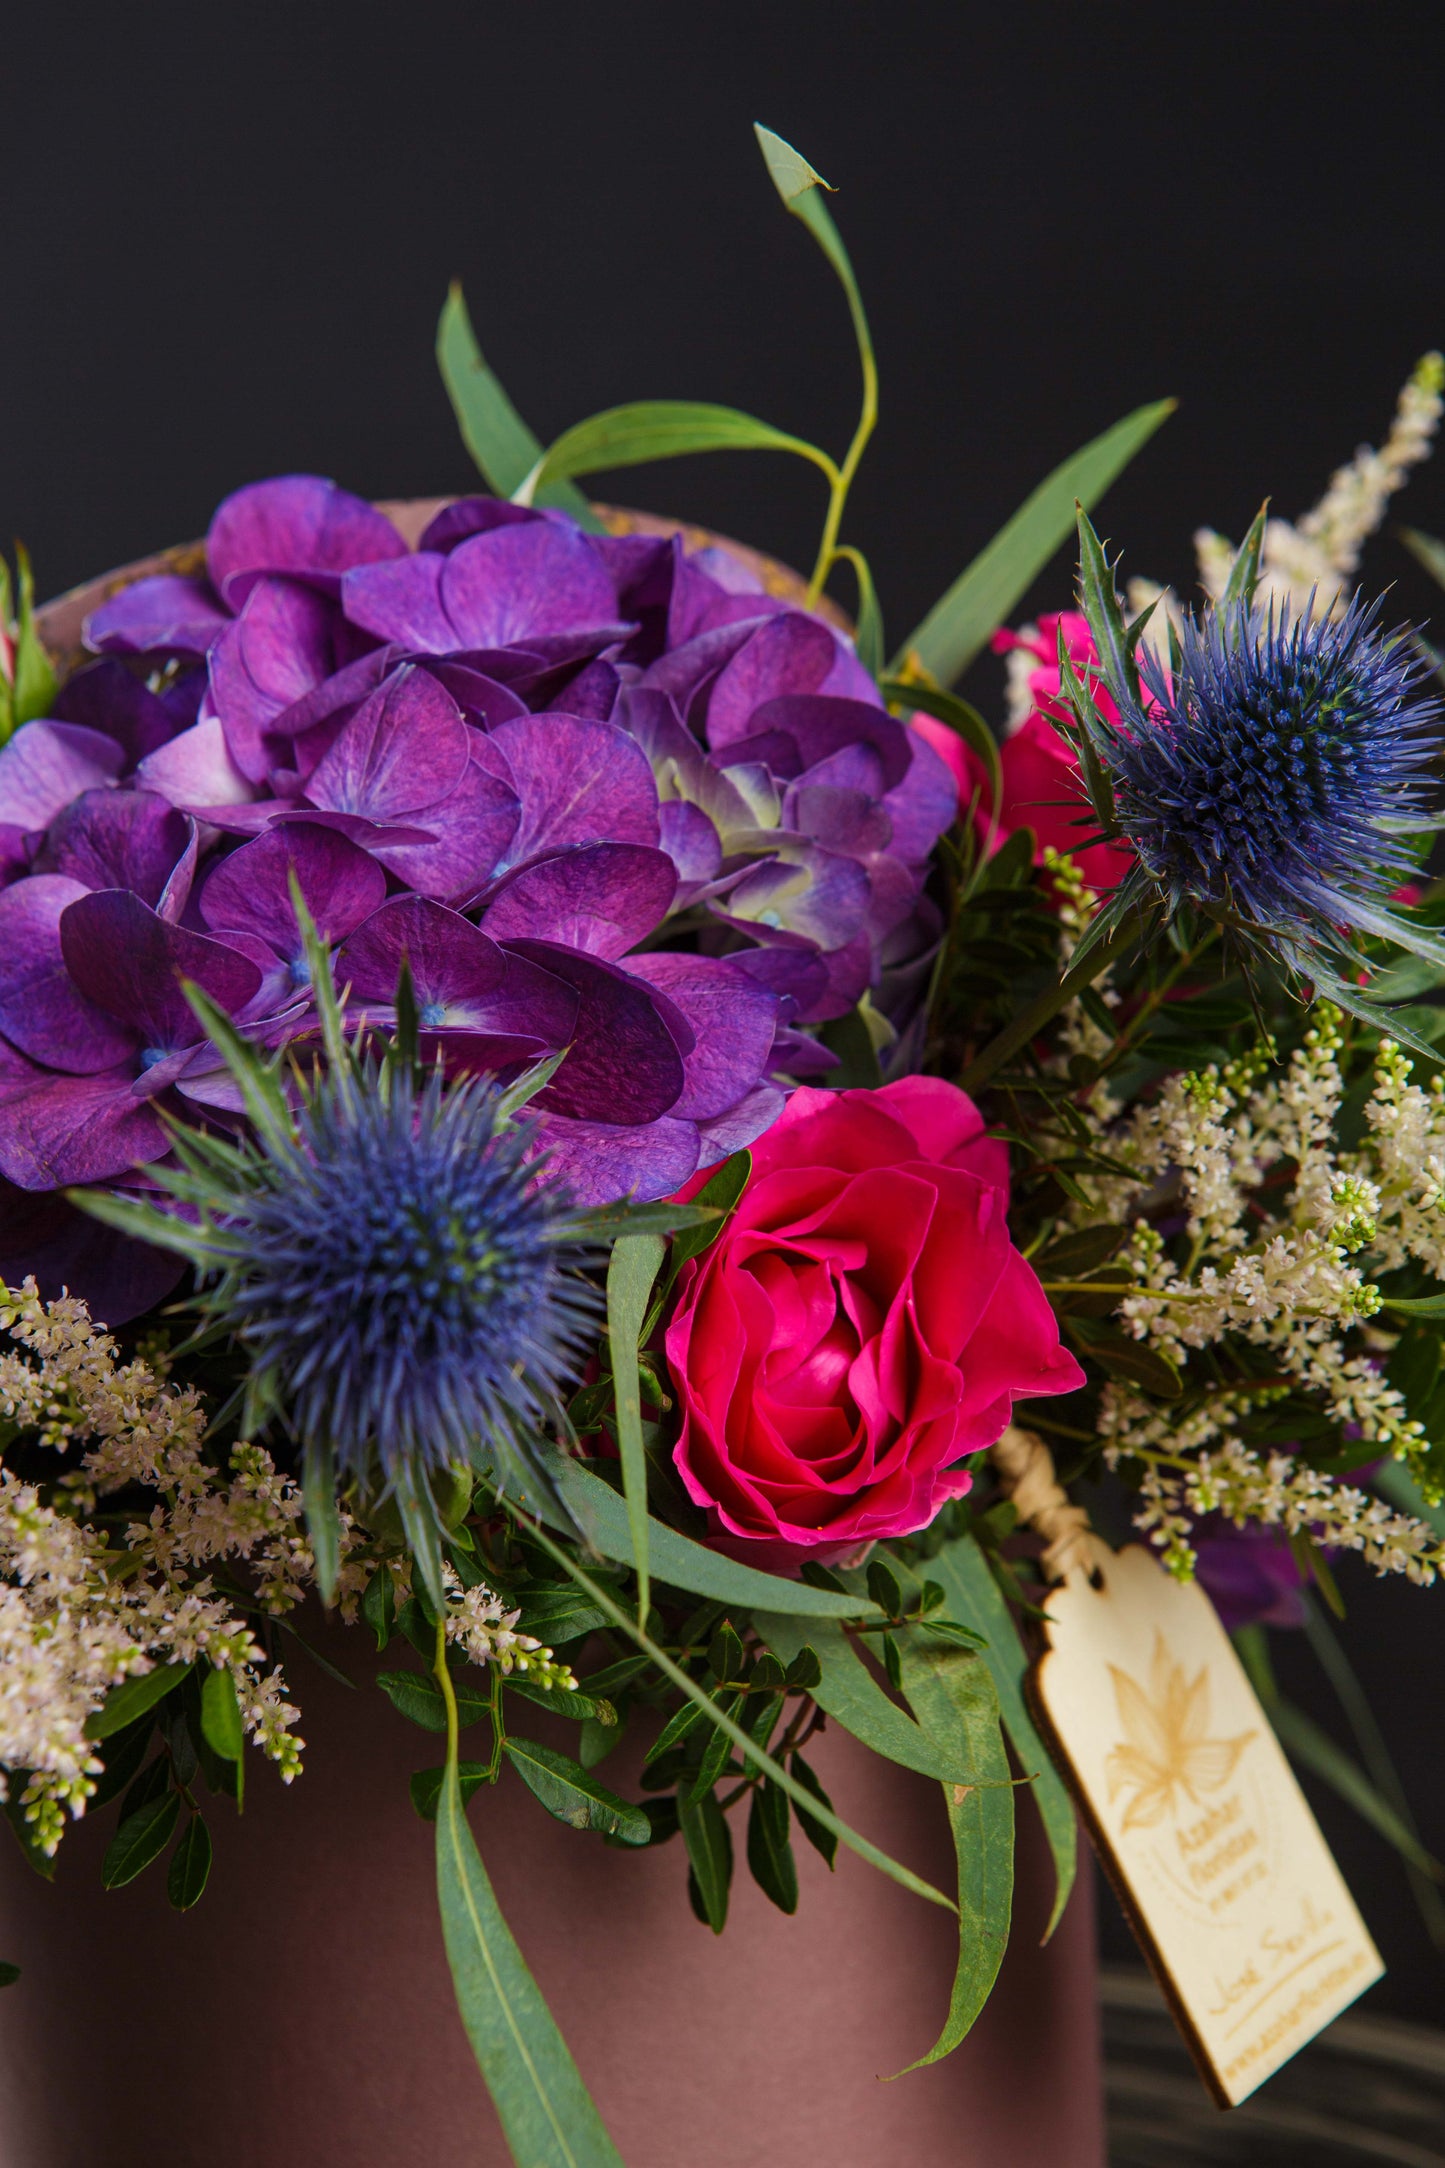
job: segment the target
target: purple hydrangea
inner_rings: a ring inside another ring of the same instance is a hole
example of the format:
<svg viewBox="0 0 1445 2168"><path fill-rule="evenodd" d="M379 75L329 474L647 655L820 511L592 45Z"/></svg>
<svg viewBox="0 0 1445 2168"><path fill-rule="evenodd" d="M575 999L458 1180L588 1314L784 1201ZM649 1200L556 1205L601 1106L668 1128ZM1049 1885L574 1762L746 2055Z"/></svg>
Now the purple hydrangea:
<svg viewBox="0 0 1445 2168"><path fill-rule="evenodd" d="M665 1195L769 1126L790 1083L834 1064L812 1030L871 996L885 1011L906 1001L938 930L923 887L930 850L956 809L955 783L932 748L889 715L847 640L821 619L769 596L734 557L667 538L591 536L563 515L475 497L443 509L411 550L386 516L328 481L292 476L239 490L215 514L204 579L164 575L124 587L91 616L85 637L97 656L0 753L0 1272L40 1267L116 1323L158 1299L172 1267L97 1230L57 1194L72 1183L146 1184L144 1169L167 1152L166 1113L236 1120L235 1088L198 1028L181 983L195 981L251 1036L274 1046L315 1029L291 880L336 955L353 1016L388 1019L403 959L410 965L426 1049L452 1073L512 1074L546 1054L565 1057L533 1108L536 1142L581 1205Z"/></svg>

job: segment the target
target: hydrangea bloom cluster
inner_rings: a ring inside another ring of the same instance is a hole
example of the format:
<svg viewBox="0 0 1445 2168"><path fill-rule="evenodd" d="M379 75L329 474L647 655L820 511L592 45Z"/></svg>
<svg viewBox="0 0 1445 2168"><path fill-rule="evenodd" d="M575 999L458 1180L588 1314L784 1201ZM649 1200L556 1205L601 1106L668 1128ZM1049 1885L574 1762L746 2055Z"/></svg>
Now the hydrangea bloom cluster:
<svg viewBox="0 0 1445 2168"><path fill-rule="evenodd" d="M935 937L923 888L928 853L957 803L953 778L929 746L889 715L847 640L820 619L771 597L730 557L663 538L592 536L564 516L477 497L443 509L411 550L387 517L326 481L303 476L252 485L222 503L207 538L205 578L164 575L125 587L92 616L86 636L101 658L64 685L53 717L24 726L0 758L0 1268L13 1261L86 1292L113 1322L157 1300L176 1268L81 1222L55 1192L74 1183L137 1183L166 1150L165 1112L235 1112L235 1093L181 989L190 979L265 1045L315 1030L292 879L363 1010L384 1019L408 961L428 1050L455 1072L507 1073L548 1053L566 1055L535 1109L537 1140L579 1204L662 1196L769 1125L791 1080L824 1072L832 1059L810 1031L871 992L883 1006Z"/></svg>

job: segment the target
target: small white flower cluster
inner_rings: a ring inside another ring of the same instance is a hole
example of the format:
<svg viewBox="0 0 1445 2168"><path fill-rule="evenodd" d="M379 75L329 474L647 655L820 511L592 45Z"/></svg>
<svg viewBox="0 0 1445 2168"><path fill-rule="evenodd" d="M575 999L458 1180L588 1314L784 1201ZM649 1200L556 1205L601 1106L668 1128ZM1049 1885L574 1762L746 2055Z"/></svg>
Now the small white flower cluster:
<svg viewBox="0 0 1445 2168"><path fill-rule="evenodd" d="M0 1290L0 1326L12 1345L0 1358L0 1436L37 1441L61 1454L84 1448L43 1499L40 1488L0 1466L0 1798L5 1797L6 1771L27 1773L21 1801L38 1845L53 1854L66 1813L80 1815L102 1765L83 1729L114 1683L160 1664L207 1659L233 1676L244 1729L290 1782L300 1768L299 1712L246 1620L203 1569L219 1561L248 1561L261 1607L278 1616L298 1603L313 1572L299 1489L258 1446L237 1445L224 1474L202 1455L204 1414L194 1391L176 1389L145 1359L119 1363L114 1338L94 1326L83 1304L67 1299L45 1304L30 1279L18 1290ZM161 1494L150 1516L116 1531L104 1499L132 1484Z"/></svg>
<svg viewBox="0 0 1445 2168"><path fill-rule="evenodd" d="M1263 1401L1302 1391L1361 1439L1360 1460L1387 1453L1418 1466L1426 1440L1379 1361L1389 1339L1361 1328L1380 1311L1381 1297L1356 1258L1366 1251L1377 1270L1416 1259L1437 1272L1445 1258L1445 1093L1410 1084L1411 1065L1390 1040L1379 1046L1361 1149L1340 1153L1333 1138L1342 1098L1340 1011L1320 1003L1313 1026L1279 1082L1264 1079L1264 1057L1169 1078L1155 1099L1097 1135L1103 1151L1132 1174L1090 1178L1090 1203L1073 1211L1074 1224L1134 1222L1123 1260L1135 1286L1117 1312L1131 1333L1186 1370L1190 1356L1232 1340L1268 1350L1268 1369L1257 1383L1213 1391L1184 1418L1115 1384L1105 1389L1100 1419L1111 1463L1128 1456L1146 1467L1144 1524L1174 1563L1188 1565L1188 1513L1208 1511L1313 1530L1326 1542L1360 1550L1378 1568L1430 1579L1445 1555L1430 1530L1278 1453L1262 1462L1235 1433L1235 1424ZM1190 1250L1178 1265L1141 1207L1183 1215Z"/></svg>
<svg viewBox="0 0 1445 2168"><path fill-rule="evenodd" d="M534 1637L515 1631L520 1609L506 1610L502 1599L483 1582L463 1591L455 1571L449 1566L443 1570L450 1600L445 1625L446 1639L462 1648L476 1664L493 1664L505 1675L515 1670L528 1676L534 1684L559 1691L576 1691L577 1681L569 1666L557 1661L553 1651Z"/></svg>
<svg viewBox="0 0 1445 2168"><path fill-rule="evenodd" d="M1262 549L1259 601L1287 601L1298 610L1315 594L1317 608L1326 612L1344 604L1364 543L1382 523L1390 497L1404 485L1412 468L1428 458L1445 406L1445 358L1433 351L1420 359L1400 395L1391 431L1379 452L1366 446L1336 472L1318 505L1293 524L1282 519L1267 520ZM1226 539L1206 527L1194 536L1201 581L1215 599L1223 592L1235 550Z"/></svg>

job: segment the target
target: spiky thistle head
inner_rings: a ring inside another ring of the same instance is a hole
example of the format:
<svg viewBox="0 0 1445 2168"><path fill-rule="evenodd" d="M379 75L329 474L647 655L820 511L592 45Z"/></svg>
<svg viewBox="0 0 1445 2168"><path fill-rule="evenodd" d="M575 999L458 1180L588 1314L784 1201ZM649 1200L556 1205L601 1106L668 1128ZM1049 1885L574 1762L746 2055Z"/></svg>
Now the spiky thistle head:
<svg viewBox="0 0 1445 2168"><path fill-rule="evenodd" d="M1139 907L1172 916L1190 906L1221 923L1240 946L1340 999L1341 973L1357 980L1360 937L1387 938L1445 965L1441 939L1391 910L1391 897L1419 862L1408 841L1435 825L1428 765L1441 749L1441 703L1423 688L1429 671L1405 628L1382 632L1379 605L1355 600L1339 617L1252 602L1258 549L1244 551L1224 597L1200 615L1187 615L1171 641L1168 661L1141 640L1142 620L1126 630L1113 593L1112 572L1087 522L1082 520L1081 594L1099 654L1098 677L1117 707L1117 720L1104 715L1075 675L1071 689L1094 804L1107 828L1133 846L1137 861L1115 898L1116 915Z"/></svg>

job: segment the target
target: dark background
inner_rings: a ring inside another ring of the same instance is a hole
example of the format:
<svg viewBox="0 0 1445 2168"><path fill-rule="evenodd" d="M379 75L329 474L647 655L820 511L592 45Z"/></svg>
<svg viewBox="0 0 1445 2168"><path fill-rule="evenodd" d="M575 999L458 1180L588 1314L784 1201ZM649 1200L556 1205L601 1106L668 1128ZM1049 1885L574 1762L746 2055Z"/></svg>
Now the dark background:
<svg viewBox="0 0 1445 2168"><path fill-rule="evenodd" d="M1050 466L1138 402L1173 392L1182 408L1108 497L1102 519L1130 569L1190 587L1197 524L1240 535L1263 494L1297 516L1363 437L1378 443L1409 365L1444 337L1441 17L1436 9L1358 4L1052 5L629 0L629 5L316 3L82 8L51 3L10 14L4 38L0 530L29 542L42 595L203 529L224 492L273 471L318 470L373 498L463 491L472 479L431 359L432 328L450 276L461 275L486 355L543 441L583 415L630 397L691 396L736 404L841 451L855 419L856 367L842 298L804 231L780 209L750 136L758 117L795 142L826 176L870 307L883 380L883 421L854 497L847 532L871 554L890 631L900 637ZM1345 1569L1350 1645L1434 1849L1445 1853L1445 1599ZM816 545L821 485L801 463L754 455L656 468L606 484L620 499L705 521L806 566ZM1325 1796L1320 1811L1392 1970L1371 2002L1422 2019L1445 2019L1445 1960L1430 1950L1393 1857ZM1440 598L1388 533L1365 560L1368 585L1395 583L1400 612L1427 616ZM1445 533L1445 463L1412 483L1401 516ZM1282 1658L1299 1696L1339 1728L1303 1650ZM1029 601L1057 608L1069 585L1062 558ZM971 691L996 703L999 666L983 664ZM1106 1947L1129 1947L1106 1898Z"/></svg>

